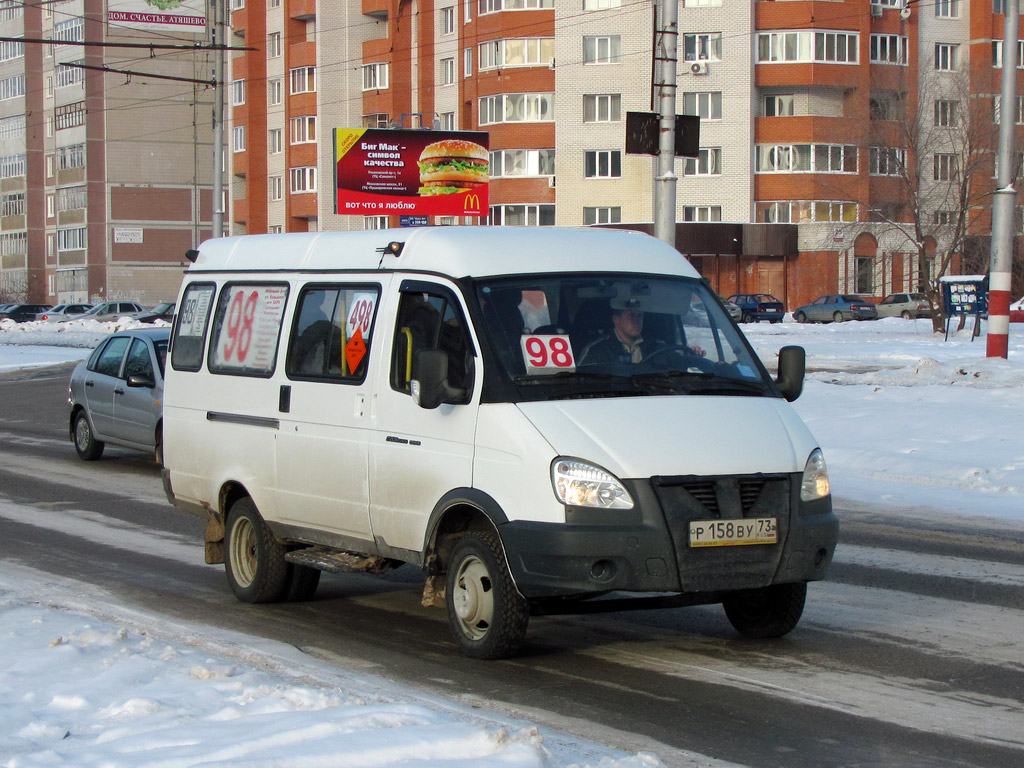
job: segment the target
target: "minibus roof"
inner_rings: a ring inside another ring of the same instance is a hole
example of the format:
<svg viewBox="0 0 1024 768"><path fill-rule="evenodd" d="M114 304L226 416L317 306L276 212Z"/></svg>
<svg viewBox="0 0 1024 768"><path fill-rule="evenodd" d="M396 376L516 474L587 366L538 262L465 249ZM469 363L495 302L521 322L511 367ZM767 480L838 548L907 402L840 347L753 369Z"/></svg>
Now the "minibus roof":
<svg viewBox="0 0 1024 768"><path fill-rule="evenodd" d="M658 239L636 231L597 228L545 227L442 226L359 231L252 235L212 239L203 243L189 272L373 271L380 270L440 273L455 278L555 272L631 272L699 277L698 273L678 251ZM393 243L403 244L397 257L389 247Z"/></svg>

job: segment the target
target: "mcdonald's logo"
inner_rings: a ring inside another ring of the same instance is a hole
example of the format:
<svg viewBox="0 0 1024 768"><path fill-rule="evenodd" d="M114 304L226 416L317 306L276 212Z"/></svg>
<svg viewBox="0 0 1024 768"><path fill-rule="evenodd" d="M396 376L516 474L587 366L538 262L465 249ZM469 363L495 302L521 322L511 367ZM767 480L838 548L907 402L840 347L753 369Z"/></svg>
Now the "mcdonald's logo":
<svg viewBox="0 0 1024 768"><path fill-rule="evenodd" d="M464 205L467 210L480 210L480 199L477 194L467 193L464 199Z"/></svg>

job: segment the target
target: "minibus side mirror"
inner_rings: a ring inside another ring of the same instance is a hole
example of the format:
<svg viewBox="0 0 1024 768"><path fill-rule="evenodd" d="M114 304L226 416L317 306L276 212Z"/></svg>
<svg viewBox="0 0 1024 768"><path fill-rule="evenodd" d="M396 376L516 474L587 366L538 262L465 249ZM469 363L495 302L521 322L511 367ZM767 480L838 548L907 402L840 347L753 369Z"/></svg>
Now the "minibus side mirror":
<svg viewBox="0 0 1024 768"><path fill-rule="evenodd" d="M805 374L806 356L804 348L799 346L785 346L779 351L778 374L776 383L781 393L787 401L791 402L796 400L802 392L803 382Z"/></svg>
<svg viewBox="0 0 1024 768"><path fill-rule="evenodd" d="M414 355L410 388L413 399L420 407L427 409L435 409L442 403L457 403L465 398L465 390L451 387L447 382L448 368L448 356L445 351L433 349L420 349Z"/></svg>

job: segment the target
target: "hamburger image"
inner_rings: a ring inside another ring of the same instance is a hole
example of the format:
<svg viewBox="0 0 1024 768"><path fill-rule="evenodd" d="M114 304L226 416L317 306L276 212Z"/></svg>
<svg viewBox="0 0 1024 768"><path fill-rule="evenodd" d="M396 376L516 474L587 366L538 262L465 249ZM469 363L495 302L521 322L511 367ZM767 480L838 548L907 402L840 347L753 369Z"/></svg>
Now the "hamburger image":
<svg viewBox="0 0 1024 768"><path fill-rule="evenodd" d="M461 139L448 139L431 143L424 148L419 159L420 184L419 195L424 196L454 194L489 183L489 159L488 152L481 144Z"/></svg>

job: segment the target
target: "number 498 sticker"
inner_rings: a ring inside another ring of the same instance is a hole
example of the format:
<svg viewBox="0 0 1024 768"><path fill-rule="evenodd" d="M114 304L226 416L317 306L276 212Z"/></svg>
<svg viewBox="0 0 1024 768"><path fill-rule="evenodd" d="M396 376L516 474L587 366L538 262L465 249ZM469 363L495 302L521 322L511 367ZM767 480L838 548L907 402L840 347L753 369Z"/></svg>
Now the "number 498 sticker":
<svg viewBox="0 0 1024 768"><path fill-rule="evenodd" d="M575 363L569 338L565 335L528 335L521 338L522 351L528 374L536 375L556 373L562 371L575 371Z"/></svg>

